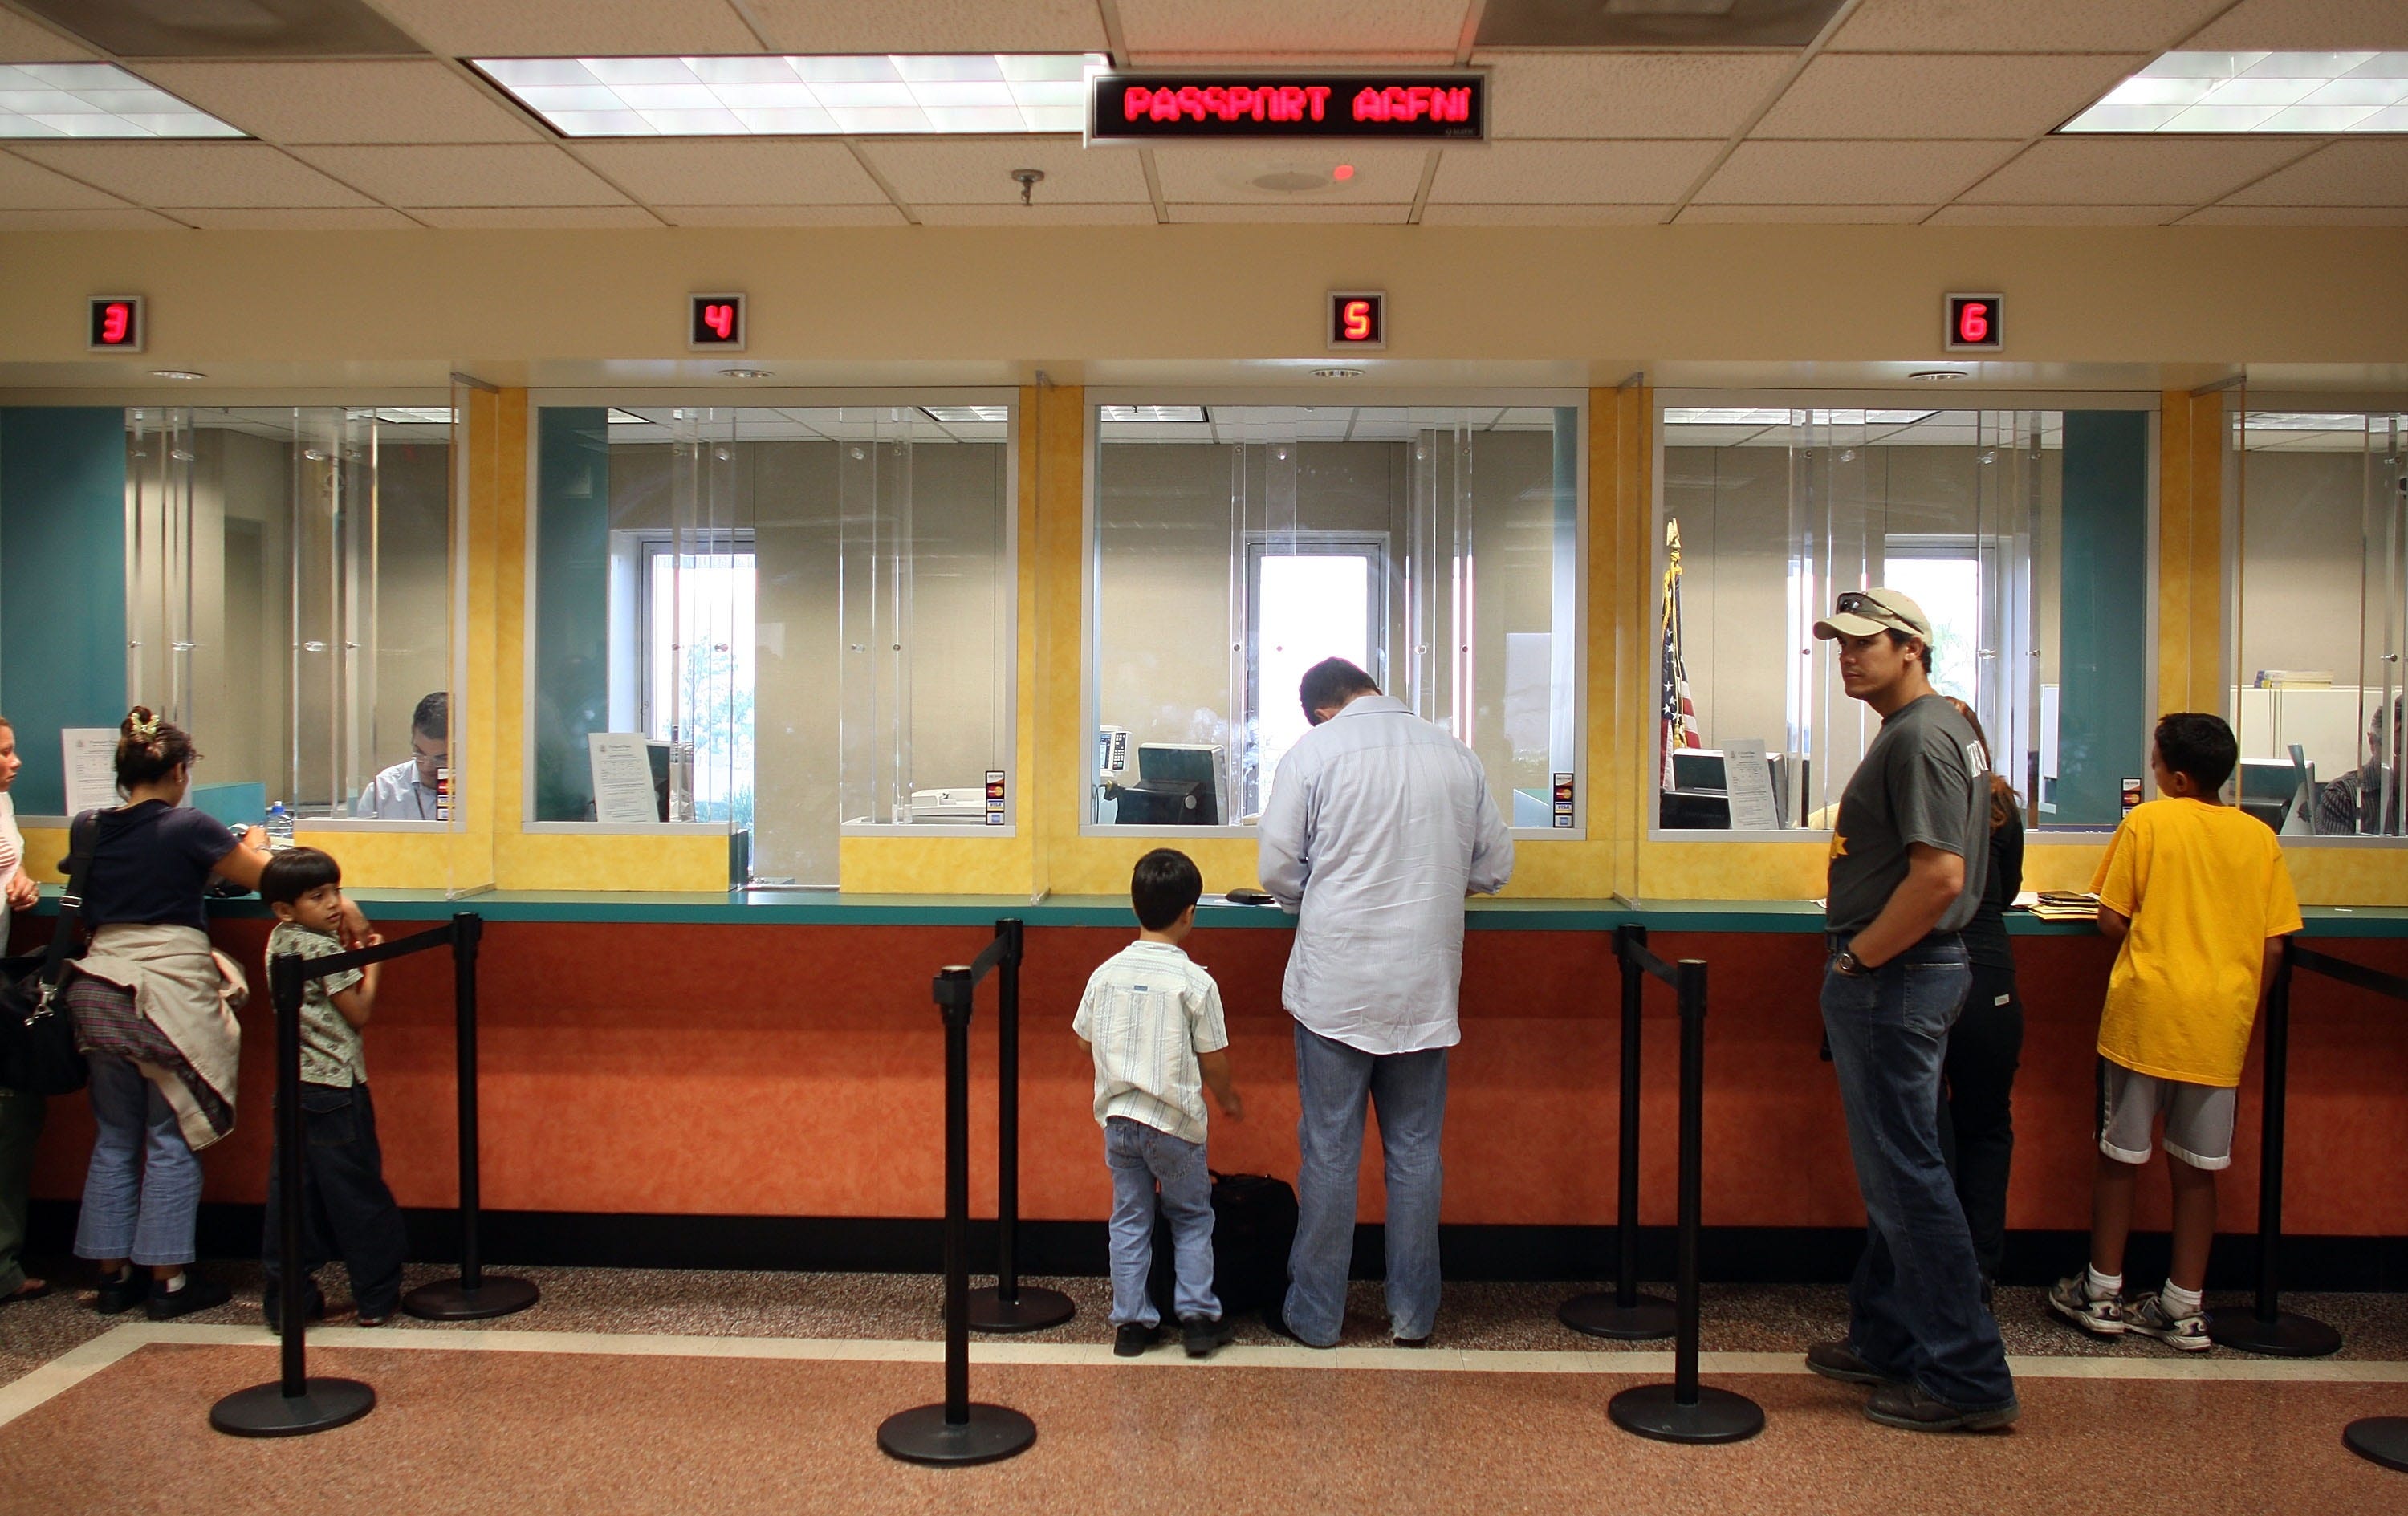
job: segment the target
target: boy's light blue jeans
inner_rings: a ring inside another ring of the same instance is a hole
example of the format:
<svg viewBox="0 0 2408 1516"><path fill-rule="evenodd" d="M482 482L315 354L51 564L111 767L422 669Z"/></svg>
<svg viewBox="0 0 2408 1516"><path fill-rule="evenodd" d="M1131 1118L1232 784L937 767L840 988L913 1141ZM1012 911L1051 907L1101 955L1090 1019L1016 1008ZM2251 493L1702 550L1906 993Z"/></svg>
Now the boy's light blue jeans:
<svg viewBox="0 0 2408 1516"><path fill-rule="evenodd" d="M91 1051L89 1097L96 1129L74 1248L77 1257L94 1260L124 1258L142 1266L175 1266L193 1261L203 1176L201 1162L186 1141L170 1104L130 1060Z"/></svg>
<svg viewBox="0 0 2408 1516"><path fill-rule="evenodd" d="M1298 1229L1291 1252L1283 1320L1301 1341L1319 1346L1334 1345L1340 1334L1354 1244L1357 1186L1367 1103L1376 1109L1382 1137L1386 1194L1386 1302L1395 1337L1410 1340L1426 1337L1434 1325L1440 1292L1439 1225L1442 1179L1440 1142L1447 1085L1447 1049L1377 1056L1312 1032L1299 1023L1295 1030L1299 1098Z"/></svg>
<svg viewBox="0 0 2408 1516"><path fill-rule="evenodd" d="M1213 1291L1213 1211L1206 1147L1117 1115L1105 1124L1106 1156L1113 1179L1114 1199L1109 1226L1112 1299L1110 1321L1115 1326L1135 1323L1150 1327L1160 1325L1160 1313L1148 1293L1157 1200L1172 1229L1177 1280L1176 1310L1180 1321L1218 1321L1223 1311Z"/></svg>

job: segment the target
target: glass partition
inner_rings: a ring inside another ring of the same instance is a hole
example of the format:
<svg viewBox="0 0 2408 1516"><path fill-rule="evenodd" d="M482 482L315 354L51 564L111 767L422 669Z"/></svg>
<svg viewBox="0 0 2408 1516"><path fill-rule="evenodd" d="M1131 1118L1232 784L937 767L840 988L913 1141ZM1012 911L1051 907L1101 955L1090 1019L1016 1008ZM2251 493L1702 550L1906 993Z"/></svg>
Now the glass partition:
<svg viewBox="0 0 2408 1516"><path fill-rule="evenodd" d="M2035 827L2105 827L2119 819L2125 781L2146 776L2148 413L2144 408L1939 408L1708 395L1665 398L1659 416L1657 826L1688 834L1825 829L1880 720L1842 688L1833 647L1811 631L1842 591L1886 584L1915 599L1934 622L1933 684L1974 706L1991 744L1994 765L2016 789Z"/></svg>
<svg viewBox="0 0 2408 1516"><path fill-rule="evenodd" d="M849 830L1008 826L1012 742L1010 406L715 407L542 405L538 411L534 711L529 821L540 823L701 824L738 835L735 878L761 886L834 887L839 837Z"/></svg>
<svg viewBox="0 0 2408 1516"><path fill-rule="evenodd" d="M1536 396L1527 404L1332 407L1103 403L1095 409L1092 672L1096 759L1084 821L1100 826L1251 824L1273 788L1281 758L1308 727L1297 693L1303 671L1328 656L1348 658L1426 719L1444 724L1481 756L1493 790L1517 827L1578 831L1579 741L1581 416L1572 397Z"/></svg>
<svg viewBox="0 0 2408 1516"><path fill-rule="evenodd" d="M2408 413L2401 408L2236 398L2229 432L2240 461L2233 717L2243 753L2237 802L2288 837L2401 837L2404 827L2400 752L2403 694L2402 653L2408 651L2408 465L2401 451Z"/></svg>

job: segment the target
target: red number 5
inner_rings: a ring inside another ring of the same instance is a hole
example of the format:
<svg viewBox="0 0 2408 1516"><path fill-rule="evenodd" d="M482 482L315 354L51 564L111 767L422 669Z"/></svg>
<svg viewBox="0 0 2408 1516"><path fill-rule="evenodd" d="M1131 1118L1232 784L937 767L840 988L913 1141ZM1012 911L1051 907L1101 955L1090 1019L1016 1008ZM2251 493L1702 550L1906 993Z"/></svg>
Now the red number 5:
<svg viewBox="0 0 2408 1516"><path fill-rule="evenodd" d="M1341 308L1342 336L1350 341L1367 341L1372 334L1370 304L1368 300L1346 300Z"/></svg>

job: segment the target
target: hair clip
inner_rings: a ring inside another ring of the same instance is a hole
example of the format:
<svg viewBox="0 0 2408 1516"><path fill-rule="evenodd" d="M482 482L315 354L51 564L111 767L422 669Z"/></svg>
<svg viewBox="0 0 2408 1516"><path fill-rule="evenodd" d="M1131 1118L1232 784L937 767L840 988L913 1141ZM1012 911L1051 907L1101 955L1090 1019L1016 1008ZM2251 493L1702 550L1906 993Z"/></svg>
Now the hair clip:
<svg viewBox="0 0 2408 1516"><path fill-rule="evenodd" d="M155 740L159 733L160 723L155 716L146 719L136 718L129 721L128 735L136 739L146 743Z"/></svg>

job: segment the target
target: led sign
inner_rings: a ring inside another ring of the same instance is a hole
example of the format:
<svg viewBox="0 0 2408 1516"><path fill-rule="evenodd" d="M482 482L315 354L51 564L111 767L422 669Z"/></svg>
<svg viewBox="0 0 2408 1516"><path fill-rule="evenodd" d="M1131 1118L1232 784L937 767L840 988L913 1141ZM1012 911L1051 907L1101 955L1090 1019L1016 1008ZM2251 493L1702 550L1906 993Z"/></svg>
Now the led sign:
<svg viewBox="0 0 2408 1516"><path fill-rule="evenodd" d="M1945 350L1953 351L1999 351L2003 346L2002 295L1993 293L1951 294L1946 297Z"/></svg>
<svg viewBox="0 0 2408 1516"><path fill-rule="evenodd" d="M143 298L132 295L91 296L88 303L88 350L142 352L146 336Z"/></svg>
<svg viewBox="0 0 2408 1516"><path fill-rule="evenodd" d="M1333 350L1377 350L1385 348L1384 293L1372 291L1336 291L1328 293L1328 347Z"/></svg>
<svg viewBox="0 0 2408 1516"><path fill-rule="evenodd" d="M1484 136L1487 76L1475 72L1395 75L1333 72L1306 74L1100 73L1088 76L1088 142L1092 144L1210 141L1483 140Z"/></svg>
<svg viewBox="0 0 2408 1516"><path fill-rule="evenodd" d="M745 316L745 297L741 293L690 295L689 349L726 351L744 351L746 341Z"/></svg>

